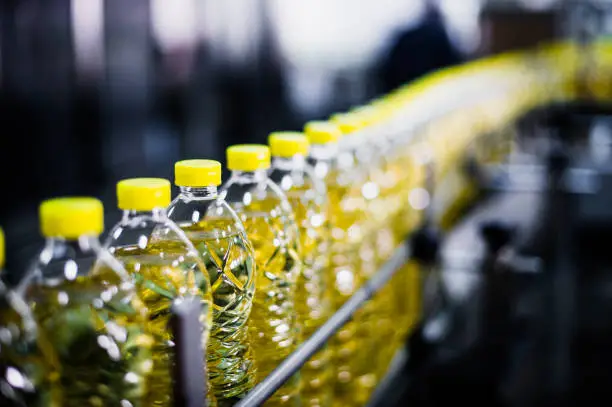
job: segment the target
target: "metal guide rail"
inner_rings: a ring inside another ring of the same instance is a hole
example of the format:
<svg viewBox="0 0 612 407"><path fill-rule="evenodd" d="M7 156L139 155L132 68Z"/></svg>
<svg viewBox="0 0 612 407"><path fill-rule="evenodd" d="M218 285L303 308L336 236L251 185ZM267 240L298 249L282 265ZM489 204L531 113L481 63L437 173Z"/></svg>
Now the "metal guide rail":
<svg viewBox="0 0 612 407"><path fill-rule="evenodd" d="M257 385L240 401L234 406L239 407L249 407L261 405L310 359L353 315L368 300L381 289L402 266L411 259L421 260L413 251L414 243L408 240L398 247L388 261L382 266L380 270L346 301L342 307L334 314L309 338L305 341L264 380ZM175 356L176 360L174 394L176 406L203 407L206 403L204 398L207 386L205 378L205 357L197 350L200 337L200 323L198 319L199 303L192 301L185 301L175 306L173 314L173 327L177 339Z"/></svg>

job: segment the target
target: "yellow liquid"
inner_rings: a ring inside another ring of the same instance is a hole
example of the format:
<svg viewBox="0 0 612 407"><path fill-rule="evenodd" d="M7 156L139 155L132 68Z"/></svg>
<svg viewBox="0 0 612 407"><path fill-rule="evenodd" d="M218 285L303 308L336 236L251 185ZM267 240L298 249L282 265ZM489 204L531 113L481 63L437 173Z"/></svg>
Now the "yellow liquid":
<svg viewBox="0 0 612 407"><path fill-rule="evenodd" d="M201 322L204 328L202 332L202 347L206 350L209 332L212 322L211 308L212 300L211 293L203 282L207 277L201 275L204 266L197 259L184 256L185 250L183 244L164 241L156 244L151 244L144 249L133 246L116 248L113 253L124 265L127 271L135 276L140 297L149 311L149 317L145 327L152 337L153 369L149 379L151 391L146 406L173 406L172 386L174 351L173 336L170 327L171 308L174 300L185 296L194 295L202 298L202 307ZM209 402L215 403L209 392Z"/></svg>
<svg viewBox="0 0 612 407"><path fill-rule="evenodd" d="M218 400L242 396L255 385L256 372L251 349L247 335L248 319L251 312L255 283L255 267L252 248L243 235L236 231L231 219L222 219L208 219L193 225L181 226L200 254L210 277L213 299L213 324L207 354L207 363L210 383ZM222 231L235 229L229 234Z"/></svg>
<svg viewBox="0 0 612 407"><path fill-rule="evenodd" d="M147 311L140 300L117 288L116 283L109 284L107 279L100 278L106 273L102 271L94 276L77 277L74 281L63 280L56 285L32 285L26 294L38 326L37 344L45 362L45 377L39 385L41 390L54 406L149 406L152 389L150 381L153 365L151 356L153 341L144 328Z"/></svg>
<svg viewBox="0 0 612 407"><path fill-rule="evenodd" d="M350 190L350 186L337 184L331 175L331 181L327 183L330 221L332 226L331 235L331 262L330 269L332 276L332 311L338 310L344 303L363 283L363 278L359 271L359 252L361 235L355 227L363 213L349 205L342 204ZM359 366L363 365L368 356L361 352L360 347L362 342L358 336L358 328L362 319L358 312L351 320L344 325L330 341L334 371L334 406L352 406L357 405L356 388L356 382Z"/></svg>
<svg viewBox="0 0 612 407"><path fill-rule="evenodd" d="M392 221L393 226L394 239L398 245L418 228L422 222L424 214L423 210L413 208L409 199L410 194L416 191L424 192L426 188L426 170L425 165L416 161L411 155L411 149L407 148L404 153L391 161L389 169L399 175L403 170L404 176L398 176L398 183L391 193L394 199L398 199L402 202L401 209ZM414 264L410 263L401 268L392 279L391 284L394 288L396 298L395 303L397 327L396 334L397 347L403 346L414 325L418 321L418 316L413 309L420 298L420 285L415 285L415 281L418 282L419 272L418 267Z"/></svg>
<svg viewBox="0 0 612 407"><path fill-rule="evenodd" d="M397 350L398 346L393 344L395 338L399 343L398 327L398 321L401 316L401 312L396 308L397 295L399 290L405 291L405 286L398 287L394 285L389 280L371 300L375 305L377 313L374 317L376 322L374 327L377 334L374 339L374 348L379 350L377 361L376 377L379 381L386 373L390 363ZM396 214L392 213L387 213L385 218L381 221L381 225L373 235L375 236L376 257L375 264L377 272L388 261L400 243L395 238L393 231L393 226L391 220L395 218ZM390 195L382 199L388 202L398 199ZM372 392L375 388L370 388L370 397ZM407 301L407 297L403 298Z"/></svg>
<svg viewBox="0 0 612 407"><path fill-rule="evenodd" d="M326 220L327 215L325 207L306 197L306 188L295 188L286 193L293 209L298 227L302 257L303 269L298 278L297 284L296 307L299 323L302 328L302 338L307 339L331 316L331 291L329 282L332 277L329 272L329 239L330 235L329 224ZM329 406L333 396L333 374L331 370L331 348L326 345L309 360L301 370L302 382L301 398L303 406Z"/></svg>
<svg viewBox="0 0 612 407"><path fill-rule="evenodd" d="M415 157L416 151L415 146L409 144L398 157L393 160L390 166L394 172L400 173L404 167L405 175L401 177L394 194L403 197L404 203L394 222L395 226L394 231L395 238L398 243L416 231L423 221L424 215L424 210L411 207L413 203L409 198L411 193L426 191L428 187L427 182L427 167L423 162L419 162ZM418 264L414 262L410 262L399 269L393 278L391 284L395 287L397 318L399 328L397 334L398 347L403 345L420 318L421 290L420 270Z"/></svg>
<svg viewBox="0 0 612 407"><path fill-rule="evenodd" d="M246 229L247 235L255 250L256 274L256 290L249 325L249 333L257 368L257 381L259 382L268 376L297 346L300 334L295 308L296 282L301 266L296 238L285 234L286 226L290 221L280 216L275 200L264 200L251 203L246 210L238 208L237 211ZM289 405L299 405L300 375L295 375L265 403L266 406Z"/></svg>
<svg viewBox="0 0 612 407"><path fill-rule="evenodd" d="M494 131L493 134L481 135L480 138L486 138L490 146L490 156L488 161L489 163L498 164L502 163L512 152L513 148L513 143L516 138L516 129L511 125L507 125Z"/></svg>
<svg viewBox="0 0 612 407"><path fill-rule="evenodd" d="M367 182L377 186L378 194L374 197L365 198L365 184L361 195L356 195L353 199L360 199L364 200L362 212L358 220L361 231L361 238L358 248L359 263L356 270L363 281L370 279L391 256L397 245L394 233L394 221L401 210L402 204L401 196L394 194L400 181L400 173L395 171L386 161L380 160L377 167L369 171ZM379 380L384 375L397 347L392 341L396 331L395 287L386 285L354 315L358 323L356 332L359 342L360 353L370 357L357 357L354 371L354 381L353 402L358 405L367 404Z"/></svg>
<svg viewBox="0 0 612 407"><path fill-rule="evenodd" d="M377 261L379 269L391 257L395 250L403 243L413 227L411 223L415 221L415 210L410 207L409 195L414 184L412 180L420 177L417 167L407 156L401 160L397 157L388 157L382 164L379 183L384 186L381 190L380 200L381 205L373 208L381 226L378 230L377 245ZM383 337L393 338L393 345L385 346L381 348L378 374L381 378L386 372L395 353L404 344L410 323L406 310L410 297L406 271L400 269L375 297L375 301L382 302L381 306L384 310L386 324L377 328L384 333Z"/></svg>
<svg viewBox="0 0 612 407"><path fill-rule="evenodd" d="M13 299L13 295L6 291L4 285L0 281L0 405L9 407L16 406L26 406L44 405L43 398L35 384L42 382L46 371L44 362L36 346L34 333L28 323L29 315L23 315L27 312L27 306L21 299L17 304ZM7 380L7 372L9 368L20 380L28 384L20 388L10 384Z"/></svg>
<svg viewBox="0 0 612 407"><path fill-rule="evenodd" d="M409 291L407 310L409 326L409 333L411 332L415 325L420 322L422 315L422 288L423 284L420 266L415 262L410 262L405 267L404 273Z"/></svg>
<svg viewBox="0 0 612 407"><path fill-rule="evenodd" d="M394 310L394 298L391 286L386 285L356 313L355 319L359 322L357 333L360 342L359 346L360 352L368 356L359 358L355 371L355 377L356 388L353 395L357 405L366 405L372 394L389 359L388 355L393 354L394 350L390 341L395 328L392 322ZM386 229L369 230L359 249L360 261L359 270L364 280L371 278L379 269L381 262L378 256L384 253L383 248L388 251L390 242L381 242L380 236L387 236Z"/></svg>

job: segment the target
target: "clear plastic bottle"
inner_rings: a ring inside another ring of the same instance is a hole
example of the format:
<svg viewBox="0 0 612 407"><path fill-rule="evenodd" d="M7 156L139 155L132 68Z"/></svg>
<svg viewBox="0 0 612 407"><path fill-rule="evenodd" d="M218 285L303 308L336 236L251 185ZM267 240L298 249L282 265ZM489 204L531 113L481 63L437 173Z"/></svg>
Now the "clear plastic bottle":
<svg viewBox="0 0 612 407"><path fill-rule="evenodd" d="M370 221L370 230L364 243L366 254L372 250L373 261L367 263L370 267L362 267L362 272L370 279L391 256L399 243L394 233L394 222L401 206L401 199L399 195L394 194L397 180L386 159L390 147L383 124L387 112L372 106L364 106L352 112L362 124L360 140L355 149L359 167L365 172L365 182L361 192L367 202L367 217ZM387 284L378 291L364 308L366 311L370 306L372 311L371 317L374 319L376 335L372 338L371 347L378 350L376 357L377 368L374 376L367 373L361 381L369 391L373 391L378 379L384 375L397 349L390 343L390 339L395 339L398 329L399 316L396 309L396 296L401 285Z"/></svg>
<svg viewBox="0 0 612 407"><path fill-rule="evenodd" d="M297 287L296 307L302 330L302 338L307 339L331 316L330 261L329 241L330 233L326 188L322 180L314 176L313 169L306 161L309 149L308 139L303 133L293 132L276 132L269 135L269 144L272 156L272 167L269 175L271 180L279 185L288 198L294 211L299 231L302 254L303 268L298 280ZM326 346L315 354L301 370L302 380L301 396L303 406L330 406L333 395L333 376L330 363L330 347Z"/></svg>
<svg viewBox="0 0 612 407"><path fill-rule="evenodd" d="M310 142L311 146L308 160L312 166L315 177L323 181L327 190L331 230L330 249L330 265L332 297L332 310L336 311L360 287L364 280L360 272L359 250L363 235L360 221L363 217L365 209L357 174L353 172L355 163L354 156L340 151L338 144L342 136L339 126L325 121L315 121L305 124L304 132ZM361 352L363 343L358 334L363 316L358 313L355 317L345 324L332 339L331 343L334 372L334 393L333 406L358 406L356 399L358 369L369 356Z"/></svg>
<svg viewBox="0 0 612 407"><path fill-rule="evenodd" d="M37 361L44 360L43 377L38 377L36 385L49 405L74 406L120 406L124 405L147 406L149 391L148 381L152 368L152 338L146 333L145 324L148 311L136 293L134 283L117 260L101 247L98 237L103 229L103 206L96 198L57 198L43 202L40 207L41 232L46 239L45 245L18 287L32 311L37 327L37 352L33 356Z"/></svg>
<svg viewBox="0 0 612 407"><path fill-rule="evenodd" d="M166 208L170 202L170 182L164 179L150 178L134 178L120 181L117 185L118 206L123 212L122 218L109 233L105 246L123 265L129 274L134 277L139 294L150 313L146 326L153 339L153 368L149 385L152 390L147 405L162 406L172 406L172 365L174 358L174 344L169 322L172 306L175 300L189 296L201 297L202 348L206 352L212 320L212 301L211 288L207 271L196 250L182 230L168 218ZM209 390L209 404L216 401Z"/></svg>
<svg viewBox="0 0 612 407"><path fill-rule="evenodd" d="M433 211L432 204L437 173L436 146L431 137L431 124L436 123L426 119L432 112L431 107L423 108L425 104L418 101L427 94L427 82L415 85L402 88L387 97L384 101L388 108L394 111L391 126L390 148L387 160L395 171L404 175L400 177L399 192L403 197L404 203L395 223L398 227L394 230L397 241L405 238L431 219ZM406 338L419 321L421 308L422 271L417 262L408 262L396 274L392 282L398 289L396 307L399 316L398 323L399 328L398 337L402 346L405 342Z"/></svg>
<svg viewBox="0 0 612 407"><path fill-rule="evenodd" d="M34 350L36 338L36 327L29 308L22 298L5 283L4 278L5 251L3 231L0 227L0 405L10 407L36 405L40 403L39 394L36 384L37 373L42 373L42 361L36 362L36 354Z"/></svg>
<svg viewBox="0 0 612 407"><path fill-rule="evenodd" d="M418 227L422 220L423 211L428 203L430 194L425 183L426 167L428 153L423 143L417 143L403 115L397 114L402 105L396 98L388 98L383 102L379 102L377 107L382 109L389 110L389 115L382 128L381 141L386 147L382 156L383 180L388 186L381 191L381 195L395 204L389 220L393 234L394 246L398 246ZM419 271L417 264L410 262L397 271L389 284L395 292L394 316L396 345L394 351L404 345L408 334L416 321L414 306L419 297L420 284L418 283Z"/></svg>
<svg viewBox="0 0 612 407"><path fill-rule="evenodd" d="M268 376L272 370L296 348L301 333L295 311L296 283L302 267L299 249L299 236L290 204L279 186L272 182L268 177L267 171L270 167L270 153L268 147L263 145L238 145L227 148L227 164L232 176L223 186L220 193L237 213L245 226L247 235L255 250L256 271L256 289L249 326L250 338L254 353L258 372L258 382ZM267 401L265 405L299 405L299 395L300 381L299 375L295 375Z"/></svg>
<svg viewBox="0 0 612 407"><path fill-rule="evenodd" d="M243 224L225 200L219 198L217 188L221 183L221 163L211 160L186 160L175 163L175 183L180 189L179 195L173 200L168 209L168 216L182 229L198 251L204 262L210 277L214 304L213 313L213 323L207 355L207 364L211 386L219 404L233 404L254 386L256 372L251 349L247 336L248 321L251 311L255 287L255 264L253 247L247 238Z"/></svg>
<svg viewBox="0 0 612 407"><path fill-rule="evenodd" d="M368 121L360 114L352 112L332 116L331 121L339 127L343 134L340 144L339 158L346 162L340 169L338 177L351 185L349 192L341 201L343 212L353 211L354 222L348 230L349 241L359 260L356 271L362 284L373 276L378 269L381 244L381 236L388 237L386 230L378 221L374 205L380 198L380 186L372 179L375 161L374 147L367 142L371 136L367 131ZM378 382L381 353L380 349L385 343L383 338L389 334L389 307L390 299L386 287L372 299L366 302L355 314L359 347L365 355L375 355L375 357L369 356L358 357L355 363L355 376L352 397L354 403L358 405L366 404Z"/></svg>

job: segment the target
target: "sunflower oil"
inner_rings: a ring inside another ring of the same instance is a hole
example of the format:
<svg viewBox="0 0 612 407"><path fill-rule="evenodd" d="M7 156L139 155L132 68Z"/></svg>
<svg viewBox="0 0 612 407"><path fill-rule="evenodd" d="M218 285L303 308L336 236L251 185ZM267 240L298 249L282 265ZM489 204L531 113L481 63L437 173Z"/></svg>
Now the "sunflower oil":
<svg viewBox="0 0 612 407"><path fill-rule="evenodd" d="M306 162L310 143L304 134L293 132L276 132L269 135L269 144L273 158L270 179L283 189L294 211L298 227L302 254L303 268L297 283L296 308L304 339L309 337L331 316L331 291L329 285L330 276L329 271L329 240L330 234L326 192L324 183L314 176L312 169ZM331 356L330 347L326 345L309 360L301 370L302 380L301 403L306 406L330 406L333 395L333 385L330 361Z"/></svg>
<svg viewBox="0 0 612 407"><path fill-rule="evenodd" d="M122 219L111 231L105 245L135 280L140 297L149 311L149 315L145 325L152 338L153 368L148 380L151 393L146 405L155 406L169 406L173 405L172 390L172 375L174 355L174 341L169 324L171 316L171 308L175 300L189 296L195 296L201 298L202 348L206 352L212 321L212 298L209 278L204 265L192 244L178 226L167 217L166 207L170 202L170 184L167 180L151 178L121 180L117 185L118 206L123 212ZM210 389L207 396L209 404L215 405L216 401Z"/></svg>
<svg viewBox="0 0 612 407"><path fill-rule="evenodd" d="M400 192L405 200L405 204L393 220L395 241L399 245L422 224L425 211L429 205L431 193L426 184L426 167L427 163L424 158L427 154L424 146L415 144L414 147L399 155L391 161L392 168L398 169L403 165L408 176L400 181L401 188ZM414 325L418 322L418 304L420 300L420 292L421 288L419 267L417 263L410 262L397 271L392 280L392 284L396 292L396 303L395 307L397 318L397 329L396 334L397 346L403 346Z"/></svg>
<svg viewBox="0 0 612 407"><path fill-rule="evenodd" d="M237 213L244 225L249 239L255 251L256 275L256 290L249 325L250 340L256 360L258 382L268 376L297 346L300 335L300 329L295 310L296 285L302 266L299 249L299 236L290 204L280 188L269 179L266 172L270 166L270 153L268 147L261 145L236 145L227 149L227 164L232 173L230 178L221 189L221 194ZM265 405L299 405L300 377L297 373L267 401Z"/></svg>
<svg viewBox="0 0 612 407"><path fill-rule="evenodd" d="M175 164L175 182L180 188L180 193L168 207L168 216L179 225L198 251L207 269L211 282L213 301L213 324L207 354L207 363L210 382L218 403L232 405L255 385L256 373L250 344L247 337L248 321L251 311L255 287L255 265L253 248L248 240L242 223L236 214L226 202L218 196L217 187L221 182L221 163L210 160L185 160Z"/></svg>
<svg viewBox="0 0 612 407"><path fill-rule="evenodd" d="M35 385L44 371L42 369L44 365L35 350L36 327L29 308L20 295L10 289L4 281L4 261L5 257L4 236L2 228L0 228L0 405L10 407L40 405L42 401Z"/></svg>
<svg viewBox="0 0 612 407"><path fill-rule="evenodd" d="M402 97L395 96L384 101L392 115L389 125L389 145L388 152L385 156L387 179L395 179L395 188L389 193L398 197L401 203L400 208L392 221L395 240L398 245L416 231L424 221L426 212L430 205L432 190L429 175L432 171L433 150L427 142L418 138L412 132L408 132L405 116L400 110L405 102ZM396 273L391 282L396 292L396 319L398 328L396 332L397 347L404 346L405 342L413 327L418 322L418 306L420 299L420 271L417 263L411 262L406 264Z"/></svg>
<svg viewBox="0 0 612 407"><path fill-rule="evenodd" d="M375 150L381 152L379 159L378 170L372 173L380 187L380 198L376 203L381 205L373 211L373 216L378 218L377 222L385 226L379 230L387 235L381 234L377 246L380 257L379 267L388 259L394 249L402 244L421 222L423 211L428 205L429 195L425 183L427 152L421 147L418 152L413 148L414 142L412 134L402 131L406 126L404 115L398 114L397 102L392 99L377 102L375 109L382 109L385 120L377 125L377 138L373 141L379 146ZM414 264L406 264L394 274L391 280L377 295L385 295L386 290L389 298L393 299L389 304L390 315L394 325L391 333L395 340L395 346L386 346L379 371L379 376L385 373L397 349L403 347L410 331L416 320L413 309L416 301L420 299L420 284L415 284L419 268Z"/></svg>
<svg viewBox="0 0 612 407"><path fill-rule="evenodd" d="M411 131L406 119L410 114L405 112L406 98L411 96L397 93L384 99L379 105L388 110L389 118L387 125L387 152L384 156L384 179L394 186L386 193L398 200L399 208L391 220L395 244L399 245L422 224L430 207L432 193L431 176L433 169L434 152L429 140L423 139L422 134ZM408 263L395 273L390 284L394 288L395 294L396 348L402 347L418 318L415 310L420 299L420 273L417 263Z"/></svg>
<svg viewBox="0 0 612 407"><path fill-rule="evenodd" d="M372 230L366 236L371 236L372 244L365 243L362 253L368 253L366 259L373 258L363 270L369 279L388 261L402 241L395 234L395 224L403 203L402 195L396 194L398 184L400 179L388 160L388 156L391 151L391 146L388 136L390 130L384 121L388 115L387 109L368 106L354 111L365 124L361 144L357 149L359 164L367 174L362 192L368 203L368 216ZM369 305L373 307L376 336L373 340L373 348L378 350L376 361L378 365L374 375L365 376L364 387L369 388L370 396L381 377L385 375L388 367L397 350L399 339L397 322L398 312L396 305L397 297L407 300L405 286L400 283L401 277L396 273L393 277L398 284L387 283L374 295Z"/></svg>
<svg viewBox="0 0 612 407"><path fill-rule="evenodd" d="M98 237L103 228L103 205L95 198L56 198L42 203L40 207L41 230L46 239L45 246L18 287L31 309L37 326L37 348L34 357L43 362L42 373L36 384L46 405L69 406L148 406L152 389L149 384L153 363L151 354L153 341L144 328L148 311L137 295L133 282L118 262L105 250L101 249Z"/></svg>
<svg viewBox="0 0 612 407"><path fill-rule="evenodd" d="M4 283L0 282L0 405L9 407L45 405L44 399L37 384L41 382L45 372L45 365L36 347L36 326L29 308L20 295L8 288Z"/></svg>
<svg viewBox="0 0 612 407"><path fill-rule="evenodd" d="M355 111L351 113L332 117L345 134L341 144L342 153L353 160L352 166L348 167L343 171L345 176L353 178L353 183L359 187L358 193L352 199L360 203L359 219L362 236L358 243L359 263L358 271L364 281L372 277L393 250L392 233L385 223L387 208L381 205L381 185L377 182L381 177L377 176L379 159L377 152L379 146L372 142L372 136L377 135L371 128L371 118L366 115L370 112ZM359 322L357 334L362 344L360 348L364 349L364 354L375 355L374 360L370 357L359 359L356 376L356 389L354 396L357 404L366 404L378 382L381 366L386 363L389 347L385 345L393 335L393 326L391 322L393 307L392 289L388 285L380 291L357 312L355 317Z"/></svg>
<svg viewBox="0 0 612 407"><path fill-rule="evenodd" d="M355 188L352 183L353 179L344 175L351 171L340 171L350 168L353 156L339 155L338 142L342 134L338 126L328 122L308 122L303 130L311 144L309 160L316 178L322 180L326 187L328 199L328 215L331 227L330 238L330 265L332 300L332 311L337 311L352 294L360 287L364 280L359 272L359 245L362 235L359 222L363 217L363 207L359 188ZM340 329L330 342L332 353L332 365L334 369L334 392L333 405L342 406L352 406L357 405L355 398L357 370L360 365L360 355L362 343L357 336L360 321L356 315Z"/></svg>

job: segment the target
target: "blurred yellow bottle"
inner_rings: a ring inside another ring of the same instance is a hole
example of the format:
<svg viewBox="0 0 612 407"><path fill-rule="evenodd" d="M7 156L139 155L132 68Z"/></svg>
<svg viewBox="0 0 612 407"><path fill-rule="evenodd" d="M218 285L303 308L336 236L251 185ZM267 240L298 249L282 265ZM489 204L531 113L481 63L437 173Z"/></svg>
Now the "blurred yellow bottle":
<svg viewBox="0 0 612 407"><path fill-rule="evenodd" d="M376 246L376 271L380 269L390 258L394 252L404 241L405 235L398 235L398 225L407 222L400 216L413 214L405 209L408 204L408 194L402 190L404 179L410 169L409 160L403 159L400 164L393 160L397 147L393 142L393 137L397 135L399 124L394 110L388 104L378 101L354 112L363 117L368 129L362 148L365 152L362 161L368 172L370 182L374 184L379 192L377 198L370 201L369 214L375 224ZM393 357L404 342L404 332L408 331L403 305L409 301L409 294L406 271L400 269L392 278L373 298L377 311L382 316L378 319L379 344L375 346L380 350L378 357L377 375L379 379L386 374Z"/></svg>
<svg viewBox="0 0 612 407"><path fill-rule="evenodd" d="M377 108L386 110L385 123L380 125L378 145L378 150L382 152L380 170L377 174L380 178L382 206L375 211L386 217L380 220L385 223L392 234L393 247L397 247L416 230L422 220L423 212L429 201L429 193L425 186L427 155L427 150L415 148L417 141L409 132L401 130L407 128L404 116L400 114L403 105L398 98L390 98L377 104ZM395 347L389 347L391 351L386 356L381 367L382 371L386 370L393 354L404 345L408 334L415 321L413 308L419 297L420 287L418 283L418 269L412 262L398 270L389 284L393 291L394 303L392 310L394 328ZM382 212L385 207L390 209L387 213Z"/></svg>
<svg viewBox="0 0 612 407"><path fill-rule="evenodd" d="M331 254L332 294L332 307L335 312L352 296L365 280L360 272L360 247L363 240L363 224L365 209L365 202L362 197L358 174L355 173L355 162L353 154L340 151L338 144L342 136L341 126L327 122L310 122L305 125L304 132L311 144L309 161L313 167L315 176L325 183L328 195L331 232L330 248ZM334 397L333 406L354 406L361 404L357 401L362 398L357 382L359 370L370 356L363 351L364 347L358 332L372 331L373 327L358 314L341 328L331 341L335 374Z"/></svg>
<svg viewBox="0 0 612 407"><path fill-rule="evenodd" d="M294 212L299 231L302 254L303 268L297 282L296 308L304 339L309 338L331 314L331 298L329 264L329 244L330 234L326 188L322 181L314 176L313 169L306 162L310 144L304 134L295 132L276 132L269 135L269 144L273 160L269 176L272 181L279 185L288 198ZM302 380L302 389L301 394L302 404L306 406L330 406L333 395L333 376L330 363L330 348L325 346L313 356L301 370Z"/></svg>
<svg viewBox="0 0 612 407"><path fill-rule="evenodd" d="M237 213L244 225L249 239L254 248L256 267L256 290L249 325L249 333L257 368L257 380L261 381L296 348L300 335L300 329L295 310L296 294L296 285L302 266L299 248L299 234L291 207L281 188L269 179L267 172L270 167L270 152L268 146L258 145L238 145L227 148L227 166L232 171L230 179L222 186L220 194ZM269 406L286 405L296 406L300 404L300 376L295 375L264 404Z"/></svg>
<svg viewBox="0 0 612 407"><path fill-rule="evenodd" d="M122 218L110 232L105 246L122 264L130 275L135 278L140 295L150 313L146 326L153 337L153 370L150 380L150 386L152 393L147 405L164 406L172 406L172 366L174 355L174 342L172 332L169 325L172 306L175 300L192 296L199 297L202 305L201 321L202 325L202 348L206 352L212 321L212 298L208 272L194 247L182 230L168 218L166 208L170 202L170 184L168 180L152 178L137 178L120 181L117 185L118 206L123 212ZM209 390L209 403L216 403Z"/></svg>
<svg viewBox="0 0 612 407"><path fill-rule="evenodd" d="M386 182L382 157L386 146L381 136L376 109L371 108L359 108L347 114L332 117L345 131L344 137L346 154L353 154L355 162L354 167L351 171L356 174L356 184L360 186L360 198L364 211L361 217L362 240L359 244L359 253L360 259L359 272L364 280L370 279L391 255L396 246L390 221L395 205L391 196L382 196ZM359 310L355 317L359 319L358 335L366 352L376 357L362 360L358 367L357 380L358 390L355 395L358 404L366 404L394 353L393 349L388 340L393 337L395 327L392 321L394 309L394 294L392 285L386 285L369 301Z"/></svg>
<svg viewBox="0 0 612 407"><path fill-rule="evenodd" d="M247 324L251 311L255 287L255 265L253 248L247 238L244 226L232 208L218 195L217 188L221 183L221 163L211 160L186 160L175 163L175 183L180 189L179 195L173 200L168 209L168 217L179 225L198 251L204 262L211 280L214 305L211 338L207 353L207 364L211 385L219 404L232 405L255 385L256 375L252 352L247 336Z"/></svg>

